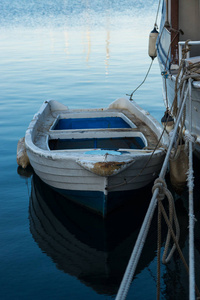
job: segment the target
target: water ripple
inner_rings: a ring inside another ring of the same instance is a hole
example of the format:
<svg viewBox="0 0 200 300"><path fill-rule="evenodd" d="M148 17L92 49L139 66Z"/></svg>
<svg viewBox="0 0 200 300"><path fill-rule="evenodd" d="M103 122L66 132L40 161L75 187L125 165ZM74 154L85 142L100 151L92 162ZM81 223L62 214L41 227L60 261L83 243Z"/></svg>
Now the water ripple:
<svg viewBox="0 0 200 300"><path fill-rule="evenodd" d="M93 26L104 24L106 18L111 17L114 19L119 17L118 21L120 24L120 16L122 12L126 15L131 13L133 18L137 15L144 15L144 11L148 14L156 9L157 3L153 0L141 1L143 0L107 0L103 1L95 0L78 0L74 1L66 0L49 0L45 1L35 0L15 0L11 1L5 0L0 1L0 25L4 27L16 27L20 26L35 27L41 26L46 27L62 27L80 25L88 23Z"/></svg>

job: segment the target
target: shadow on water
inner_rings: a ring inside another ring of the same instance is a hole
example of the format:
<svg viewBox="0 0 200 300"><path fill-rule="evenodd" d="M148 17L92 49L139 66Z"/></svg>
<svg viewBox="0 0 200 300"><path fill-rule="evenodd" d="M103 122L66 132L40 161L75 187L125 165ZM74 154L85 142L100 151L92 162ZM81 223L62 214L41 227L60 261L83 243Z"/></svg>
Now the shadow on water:
<svg viewBox="0 0 200 300"><path fill-rule="evenodd" d="M34 239L38 245L52 260L56 265L58 269L75 277L88 286L94 289L97 293L111 295L116 294L132 251L134 245L151 197L151 192L150 188L144 189L142 198L138 195L128 201L125 206L114 212L105 219L82 208L67 200L54 191L40 180L35 174L32 181L32 187L29 210L30 230ZM152 240L156 241L156 231L154 227L149 234L145 249L139 264L137 268L136 275L142 271L155 257L156 242L152 244Z"/></svg>

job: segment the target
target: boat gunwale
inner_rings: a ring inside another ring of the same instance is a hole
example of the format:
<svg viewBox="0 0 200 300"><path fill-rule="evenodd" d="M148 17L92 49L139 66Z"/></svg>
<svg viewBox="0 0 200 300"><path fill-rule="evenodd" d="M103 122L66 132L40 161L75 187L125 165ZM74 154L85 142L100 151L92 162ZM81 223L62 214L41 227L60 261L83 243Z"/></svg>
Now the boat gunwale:
<svg viewBox="0 0 200 300"><path fill-rule="evenodd" d="M37 123L42 116L49 107L51 114L58 113L58 110L54 109L51 109L51 104L60 104L60 103L54 100L50 100L44 102L37 113L34 116L26 132L25 139L25 144L27 151L30 151L36 155L42 156L47 158L56 159L63 159L66 157L66 153L72 153L72 156L76 157L75 152L78 155L84 151L88 151L88 149L60 150L53 151L47 149L43 149L37 146L33 141L33 132ZM158 140L162 133L163 129L158 121L146 111L144 110L138 105L133 101L133 105L127 98L120 98L111 103L109 107L104 109L84 109L84 111L109 111L113 109L120 110L124 109L131 113L136 115L140 115L139 119L142 121L153 130ZM165 147L168 145L169 141L167 133L164 132L160 141L161 145L154 153L163 152ZM131 153L129 155L136 153L144 155L150 155L154 150L143 149L137 150L139 149L124 149L120 151L127 151ZM48 143L48 139L49 133L46 136L46 143ZM61 104L61 107L65 107L67 112L68 108ZM113 159L116 156L112 155ZM78 111L83 111L81 110L75 110ZM117 155L117 160L119 157ZM117 107L120 106L120 108Z"/></svg>

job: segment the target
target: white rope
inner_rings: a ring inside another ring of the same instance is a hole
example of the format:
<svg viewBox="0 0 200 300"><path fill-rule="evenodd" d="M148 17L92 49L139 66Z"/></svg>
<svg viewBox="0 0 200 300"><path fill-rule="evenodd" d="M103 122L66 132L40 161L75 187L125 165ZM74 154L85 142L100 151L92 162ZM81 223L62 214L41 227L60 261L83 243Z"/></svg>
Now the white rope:
<svg viewBox="0 0 200 300"><path fill-rule="evenodd" d="M195 300L195 273L194 260L195 262L194 255L194 227L195 221L193 203L193 190L194 184L193 179L194 181L193 174L193 155L192 157L193 151L193 142L192 138L190 138L189 141L189 160L188 179L189 199L189 299L191 300ZM192 120L191 99L191 77L189 80L189 118L190 116L189 123L189 130L191 134L192 127ZM189 137L191 137L191 135L190 133Z"/></svg>
<svg viewBox="0 0 200 300"><path fill-rule="evenodd" d="M138 263L139 259L141 255L144 244L146 240L146 237L148 233L156 206L157 204L157 198L159 190L157 187L154 191L151 201L144 220L141 228L136 242L128 264L124 275L121 283L115 300L122 300L126 299L127 294ZM188 87L187 89L184 98L180 106L179 114L178 114L173 134L171 138L170 142L165 158L159 177L162 179L164 179L167 169L171 151L172 149L179 125L179 124L183 111L187 97L188 91Z"/></svg>
<svg viewBox="0 0 200 300"><path fill-rule="evenodd" d="M188 142L190 142L194 143L196 141L196 137L190 133L191 132L186 131L184 137L184 139Z"/></svg>
<svg viewBox="0 0 200 300"><path fill-rule="evenodd" d="M154 212L156 207L157 201L158 189L156 189L152 198L147 212L141 228L136 242L132 253L128 264L126 270L116 297L116 300L121 300L126 299L127 294L134 274L141 254L148 232Z"/></svg>
<svg viewBox="0 0 200 300"><path fill-rule="evenodd" d="M180 234L180 229L177 216L173 197L171 193L167 188L166 182L163 179L157 178L154 183L154 185L152 191L153 191L157 188L159 188L159 194L157 198L158 202L159 200L161 201L166 197L168 201L169 205L169 222L171 226L171 229L173 226L173 222L174 222L176 230L176 235L175 237L177 242L179 240ZM162 262L163 264L167 264L171 258L173 254L176 249L176 245L175 242L170 252L167 257L168 249L170 244L171 236L171 231L169 227L168 228L167 238L166 240L165 247L163 253Z"/></svg>

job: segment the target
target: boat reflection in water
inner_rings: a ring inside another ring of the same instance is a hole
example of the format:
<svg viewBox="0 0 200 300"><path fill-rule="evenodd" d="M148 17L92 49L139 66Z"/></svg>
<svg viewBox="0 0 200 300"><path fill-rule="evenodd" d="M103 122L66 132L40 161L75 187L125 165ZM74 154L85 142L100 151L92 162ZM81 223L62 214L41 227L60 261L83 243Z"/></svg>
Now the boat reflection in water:
<svg viewBox="0 0 200 300"><path fill-rule="evenodd" d="M43 182L34 174L32 182L32 190L30 200L29 216L31 233L38 245L47 255L51 257L57 268L75 277L98 293L112 295L117 293L121 281L128 262L151 197L151 190L146 188L142 195L135 195L134 201L130 202L128 201L125 207L121 207L120 210L114 212L105 219L84 209L59 195ZM136 274L140 272L152 261L155 256L156 244L156 229L149 232L142 256L137 268Z"/></svg>

